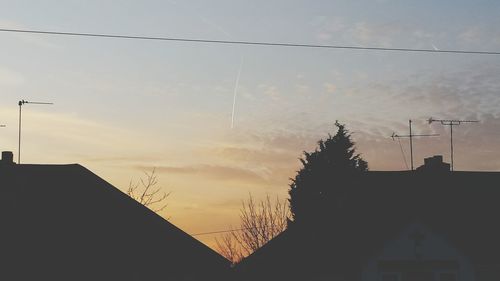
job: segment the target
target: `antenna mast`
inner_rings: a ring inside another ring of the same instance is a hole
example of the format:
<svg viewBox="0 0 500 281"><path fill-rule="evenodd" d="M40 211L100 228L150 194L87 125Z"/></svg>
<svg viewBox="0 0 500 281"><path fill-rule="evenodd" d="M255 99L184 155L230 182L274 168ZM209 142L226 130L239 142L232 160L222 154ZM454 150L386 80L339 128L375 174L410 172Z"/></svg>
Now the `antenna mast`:
<svg viewBox="0 0 500 281"><path fill-rule="evenodd" d="M399 135L395 133L392 134L391 137L394 141L396 137L397 138L409 138L410 148L411 167L411 171L415 170L414 169L413 152L413 137L432 137L439 136L439 134L416 134L416 135L412 133L412 121L410 118L409 123L409 135Z"/></svg>
<svg viewBox="0 0 500 281"><path fill-rule="evenodd" d="M53 103L43 102L33 102L22 100L18 102L19 108L19 125L18 144L18 164L21 164L21 159L20 161L21 153L21 130L22 112L22 105L27 104L49 105L53 105Z"/></svg>
<svg viewBox="0 0 500 281"><path fill-rule="evenodd" d="M428 123L430 124L434 122L439 122L443 125L446 126L450 126L450 150L451 167L451 171L454 171L454 159L453 138L453 126L457 126L462 124L460 123L477 123L480 121L476 120L447 120L433 119L432 117L428 119Z"/></svg>

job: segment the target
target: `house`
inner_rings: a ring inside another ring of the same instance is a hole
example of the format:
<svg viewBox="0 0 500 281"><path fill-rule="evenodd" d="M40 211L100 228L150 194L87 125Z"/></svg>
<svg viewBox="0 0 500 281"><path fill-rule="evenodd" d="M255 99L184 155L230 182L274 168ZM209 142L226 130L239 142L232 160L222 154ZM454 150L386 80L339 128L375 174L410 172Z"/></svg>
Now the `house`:
<svg viewBox="0 0 500 281"><path fill-rule="evenodd" d="M13 164L11 152L3 152L0 164L0 280L227 280L230 263L226 259L94 174L80 165L41 165Z"/></svg>
<svg viewBox="0 0 500 281"><path fill-rule="evenodd" d="M446 163L438 163L440 157L425 161L433 167L425 167L413 172L367 172L352 181L341 183L349 186L335 207L335 211L330 214L318 225L312 225L292 223L288 229L236 266L238 280L268 280L395 281L479 281L500 280L500 172L448 172Z"/></svg>

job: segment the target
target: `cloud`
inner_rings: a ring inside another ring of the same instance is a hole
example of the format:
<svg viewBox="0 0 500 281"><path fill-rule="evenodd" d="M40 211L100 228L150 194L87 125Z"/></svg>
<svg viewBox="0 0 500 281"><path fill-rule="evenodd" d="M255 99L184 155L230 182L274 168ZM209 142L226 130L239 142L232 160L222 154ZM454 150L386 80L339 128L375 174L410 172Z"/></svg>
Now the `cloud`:
<svg viewBox="0 0 500 281"><path fill-rule="evenodd" d="M350 22L344 19L336 17L328 18L324 16L314 20L312 25L316 28L315 36L318 41L325 42L330 42L341 43L350 45L352 44L364 46L393 47L401 47L430 48L434 40L442 37L442 36L419 26L410 25L397 21L371 22L364 21Z"/></svg>
<svg viewBox="0 0 500 281"><path fill-rule="evenodd" d="M419 105L426 109L426 111L431 111L448 116L468 116L480 113L497 113L500 105L500 84L497 78L500 74L500 67L492 65L484 64L480 66L472 66L467 70L436 76L429 79L421 85L409 87L403 94L399 94L395 97L404 100L409 100L414 105Z"/></svg>
<svg viewBox="0 0 500 281"><path fill-rule="evenodd" d="M316 39L322 42L331 42L347 44L354 44L364 46L397 47L420 48L432 49L434 45L441 49L451 45L450 49L467 49L490 50L500 47L500 31L494 28L494 25L489 26L478 24L464 27L455 31L443 32L438 32L423 25L414 25L398 21L382 21L378 22L370 21L350 21L336 17L319 17L313 21L312 27L316 29L315 34Z"/></svg>
<svg viewBox="0 0 500 281"><path fill-rule="evenodd" d="M476 26L470 26L472 27L468 27L459 34L458 37L461 40L470 43L474 43L478 41L483 35L484 32L483 31L480 27Z"/></svg>
<svg viewBox="0 0 500 281"><path fill-rule="evenodd" d="M454 128L454 159L456 170L485 171L500 171L500 143L497 142L500 137L500 117L490 114L485 114L480 119L480 123L472 124L465 123ZM361 132L355 136L357 141L358 151L362 152L364 157L369 163L372 169L383 170L391 170L406 169L403 160L398 141L393 141L389 138L378 135L365 132ZM428 125L421 119L414 128L417 133L437 133L441 136L430 138L414 138L414 155L416 167L422 164L425 157L436 155L443 155L445 161L450 162L450 138L449 127L438 124ZM406 155L406 159L409 166L409 149L408 140L401 140L402 147ZM407 126L404 130L408 130Z"/></svg>
<svg viewBox="0 0 500 281"><path fill-rule="evenodd" d="M335 92L336 92L337 88L338 87L334 84L327 82L323 84L324 88L327 93L331 94Z"/></svg>
<svg viewBox="0 0 500 281"><path fill-rule="evenodd" d="M472 116L479 113L498 113L500 106L500 83L497 78L500 74L500 67L492 63L482 63L480 64L469 64L451 72L437 73L433 71L423 71L414 77L402 81L398 79L391 79L384 81L368 81L354 85L341 91L352 93L348 98L349 104L370 104L369 111L365 106L360 109L361 116L352 119L360 120L379 116L381 122L385 123L401 116L408 118L451 117L456 118L462 116Z"/></svg>
<svg viewBox="0 0 500 281"><path fill-rule="evenodd" d="M409 28L404 26L399 23L377 23L357 22L350 30L351 35L355 42L359 43L363 45L373 45L387 47L393 47L397 41L401 41L401 36L406 34Z"/></svg>
<svg viewBox="0 0 500 281"><path fill-rule="evenodd" d="M317 17L312 21L312 25L319 27L317 32L316 37L319 41L328 41L334 38L334 35L339 33L344 32L347 26L341 18L332 18L328 19L327 17Z"/></svg>
<svg viewBox="0 0 500 281"><path fill-rule="evenodd" d="M415 166L422 163L424 157L441 154L447 157L449 149L448 128L434 124L430 126L424 121L430 117L443 118L478 119L484 120L486 116L498 117L500 113L500 81L500 67L492 63L482 63L465 65L452 71L442 72L428 71L403 79L389 79L377 81L367 79L348 88L337 89L334 85L323 85L326 90L329 86L340 94L336 95L336 104L348 106L348 110L342 111L334 107L328 115L318 109L318 103L312 105L315 110L308 110L303 106L298 110L284 111L277 116L276 113L261 115L258 128L236 131L222 137L223 141L210 148L216 159L229 161L237 166L251 167L251 169L264 168L272 175L283 179L282 185L286 184L285 178L293 177L300 164L298 160L302 151L311 151L315 148L319 139L327 137L328 133L336 133L332 123L337 119L347 124L357 144L358 150L369 162L371 168L375 170L400 170L405 168L398 142L392 141L389 137L393 132L404 134L408 132L408 119L414 119L414 129L416 133L439 133L442 137L415 139ZM471 153L463 151L462 155L469 155L475 162L460 167L475 170L492 170L497 169L495 154L484 154L484 159L479 159ZM492 137L481 145L481 151L498 151ZM409 151L407 140L402 138L401 142L409 162ZM351 96L341 95L350 89L357 94ZM457 130L469 130L467 126L463 126ZM497 130L495 126L491 125L489 130ZM490 123L499 121L491 118ZM489 134L485 131L480 133Z"/></svg>
<svg viewBox="0 0 500 281"><path fill-rule="evenodd" d="M460 70L440 74L430 73L421 74L419 78L405 81L371 82L365 85L356 86L358 94L357 99L370 102L373 109L362 118L352 116L346 121L349 128L355 129L354 139L357 143L358 151L362 153L372 169L381 170L405 169L399 143L388 138L392 132L403 134L408 132L407 118L414 119L413 128L415 133L437 133L442 136L435 138L419 138L414 140L415 164L420 165L425 157L440 154L445 156L446 161L449 161L449 128L438 124L429 125L424 121L430 117L445 119L478 119L482 122L478 124L465 124L454 129L457 148L456 158L457 162L457 169L467 170L499 170L500 148L498 144L500 125L500 82L497 78L500 74L500 67L494 64L483 63L479 65L469 65ZM401 142L409 162L408 140L402 138Z"/></svg>
<svg viewBox="0 0 500 281"><path fill-rule="evenodd" d="M121 156L99 157L87 157L83 155L81 157L86 160L84 161L93 162L112 162L116 163L119 162L123 163L146 162L152 162L161 160L162 158L158 156L146 156L142 155L132 156Z"/></svg>
<svg viewBox="0 0 500 281"><path fill-rule="evenodd" d="M270 148L262 148L256 149L244 147L228 146L223 147L218 147L210 150L211 154L223 158L227 160L232 160L241 163L252 163L264 165L272 164L273 165L287 165L294 154L290 154L288 151L278 150Z"/></svg>
<svg viewBox="0 0 500 281"><path fill-rule="evenodd" d="M205 165L174 166L159 166L155 168L159 173L187 175L212 180L221 181L225 181L255 184L266 184L273 180L266 177L255 171L243 168L217 165ZM140 170L145 170L149 167L140 166L135 167Z"/></svg>
<svg viewBox="0 0 500 281"><path fill-rule="evenodd" d="M30 159L43 159L42 163L46 161L70 159L73 163L75 155L85 155L82 160L93 158L123 157L124 154L138 154L138 151L147 151L150 141L138 133L123 129L113 125L82 118L76 115L56 112L44 112L34 108L23 110L23 145L24 155ZM6 145L14 146L17 140L17 127L9 124L17 124L18 111L12 107L0 109L0 118L10 125L7 129L7 135L12 137L6 140ZM57 111L56 105L49 109Z"/></svg>
<svg viewBox="0 0 500 281"><path fill-rule="evenodd" d="M258 87L259 92L260 91L266 96L270 98L275 101L277 101L281 99L280 93L278 88L276 86L264 84L260 84Z"/></svg>
<svg viewBox="0 0 500 281"><path fill-rule="evenodd" d="M476 25L468 26L458 33L457 38L458 42L470 48L477 48L481 50L497 48L500 47L500 31L490 26Z"/></svg>

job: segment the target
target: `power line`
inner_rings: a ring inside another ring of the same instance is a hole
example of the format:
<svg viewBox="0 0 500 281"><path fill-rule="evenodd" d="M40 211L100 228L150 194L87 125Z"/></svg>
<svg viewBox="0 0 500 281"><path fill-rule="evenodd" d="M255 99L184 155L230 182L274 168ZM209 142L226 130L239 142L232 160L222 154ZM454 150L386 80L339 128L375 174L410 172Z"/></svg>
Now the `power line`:
<svg viewBox="0 0 500 281"><path fill-rule="evenodd" d="M228 230L223 230L208 232L199 233L191 234L191 236L198 236L214 234L226 233L233 232L242 231L246 230L255 229L255 227L253 228L244 228Z"/></svg>
<svg viewBox="0 0 500 281"><path fill-rule="evenodd" d="M39 34L48 35L74 36L91 37L111 38L118 39L152 40L197 43L227 44L230 45L254 45L263 46L286 47L312 48L335 49L365 50L374 51L385 51L408 52L433 53L469 54L486 55L500 55L500 51L479 51L459 50L425 49L403 48L370 47L357 46L337 45L305 44L256 41L243 41L221 40L190 38L161 37L125 35L115 34L92 33L67 32L40 30L18 29L8 29L0 28L0 32L21 33Z"/></svg>

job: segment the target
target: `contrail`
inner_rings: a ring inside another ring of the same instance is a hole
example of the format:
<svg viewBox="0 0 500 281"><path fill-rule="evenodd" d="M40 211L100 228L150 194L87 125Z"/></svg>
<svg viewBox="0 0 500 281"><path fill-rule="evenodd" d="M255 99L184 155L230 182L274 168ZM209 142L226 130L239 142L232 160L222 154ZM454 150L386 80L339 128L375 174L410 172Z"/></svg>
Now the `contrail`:
<svg viewBox="0 0 500 281"><path fill-rule="evenodd" d="M233 99L232 113L231 118L231 129L235 128L234 127L234 122L235 110L237 95L237 91L239 87L239 82L243 66L244 62L244 58L242 55L240 65L236 79L235 83Z"/></svg>
<svg viewBox="0 0 500 281"><path fill-rule="evenodd" d="M205 24L209 25L213 28L222 33L228 38L231 38L230 33L226 31L223 27L219 25L205 17L200 15L195 9L188 9L184 6L183 5L178 3L174 0L166 0L169 2L173 5L180 8L185 10L186 11L194 11L194 13L198 18L201 21ZM234 127L234 122L235 110L237 95L237 91L239 87L239 82L241 73L243 66L244 61L244 57L242 55L240 65L236 79L235 83L233 101L232 111L231 118L231 129L235 128Z"/></svg>

